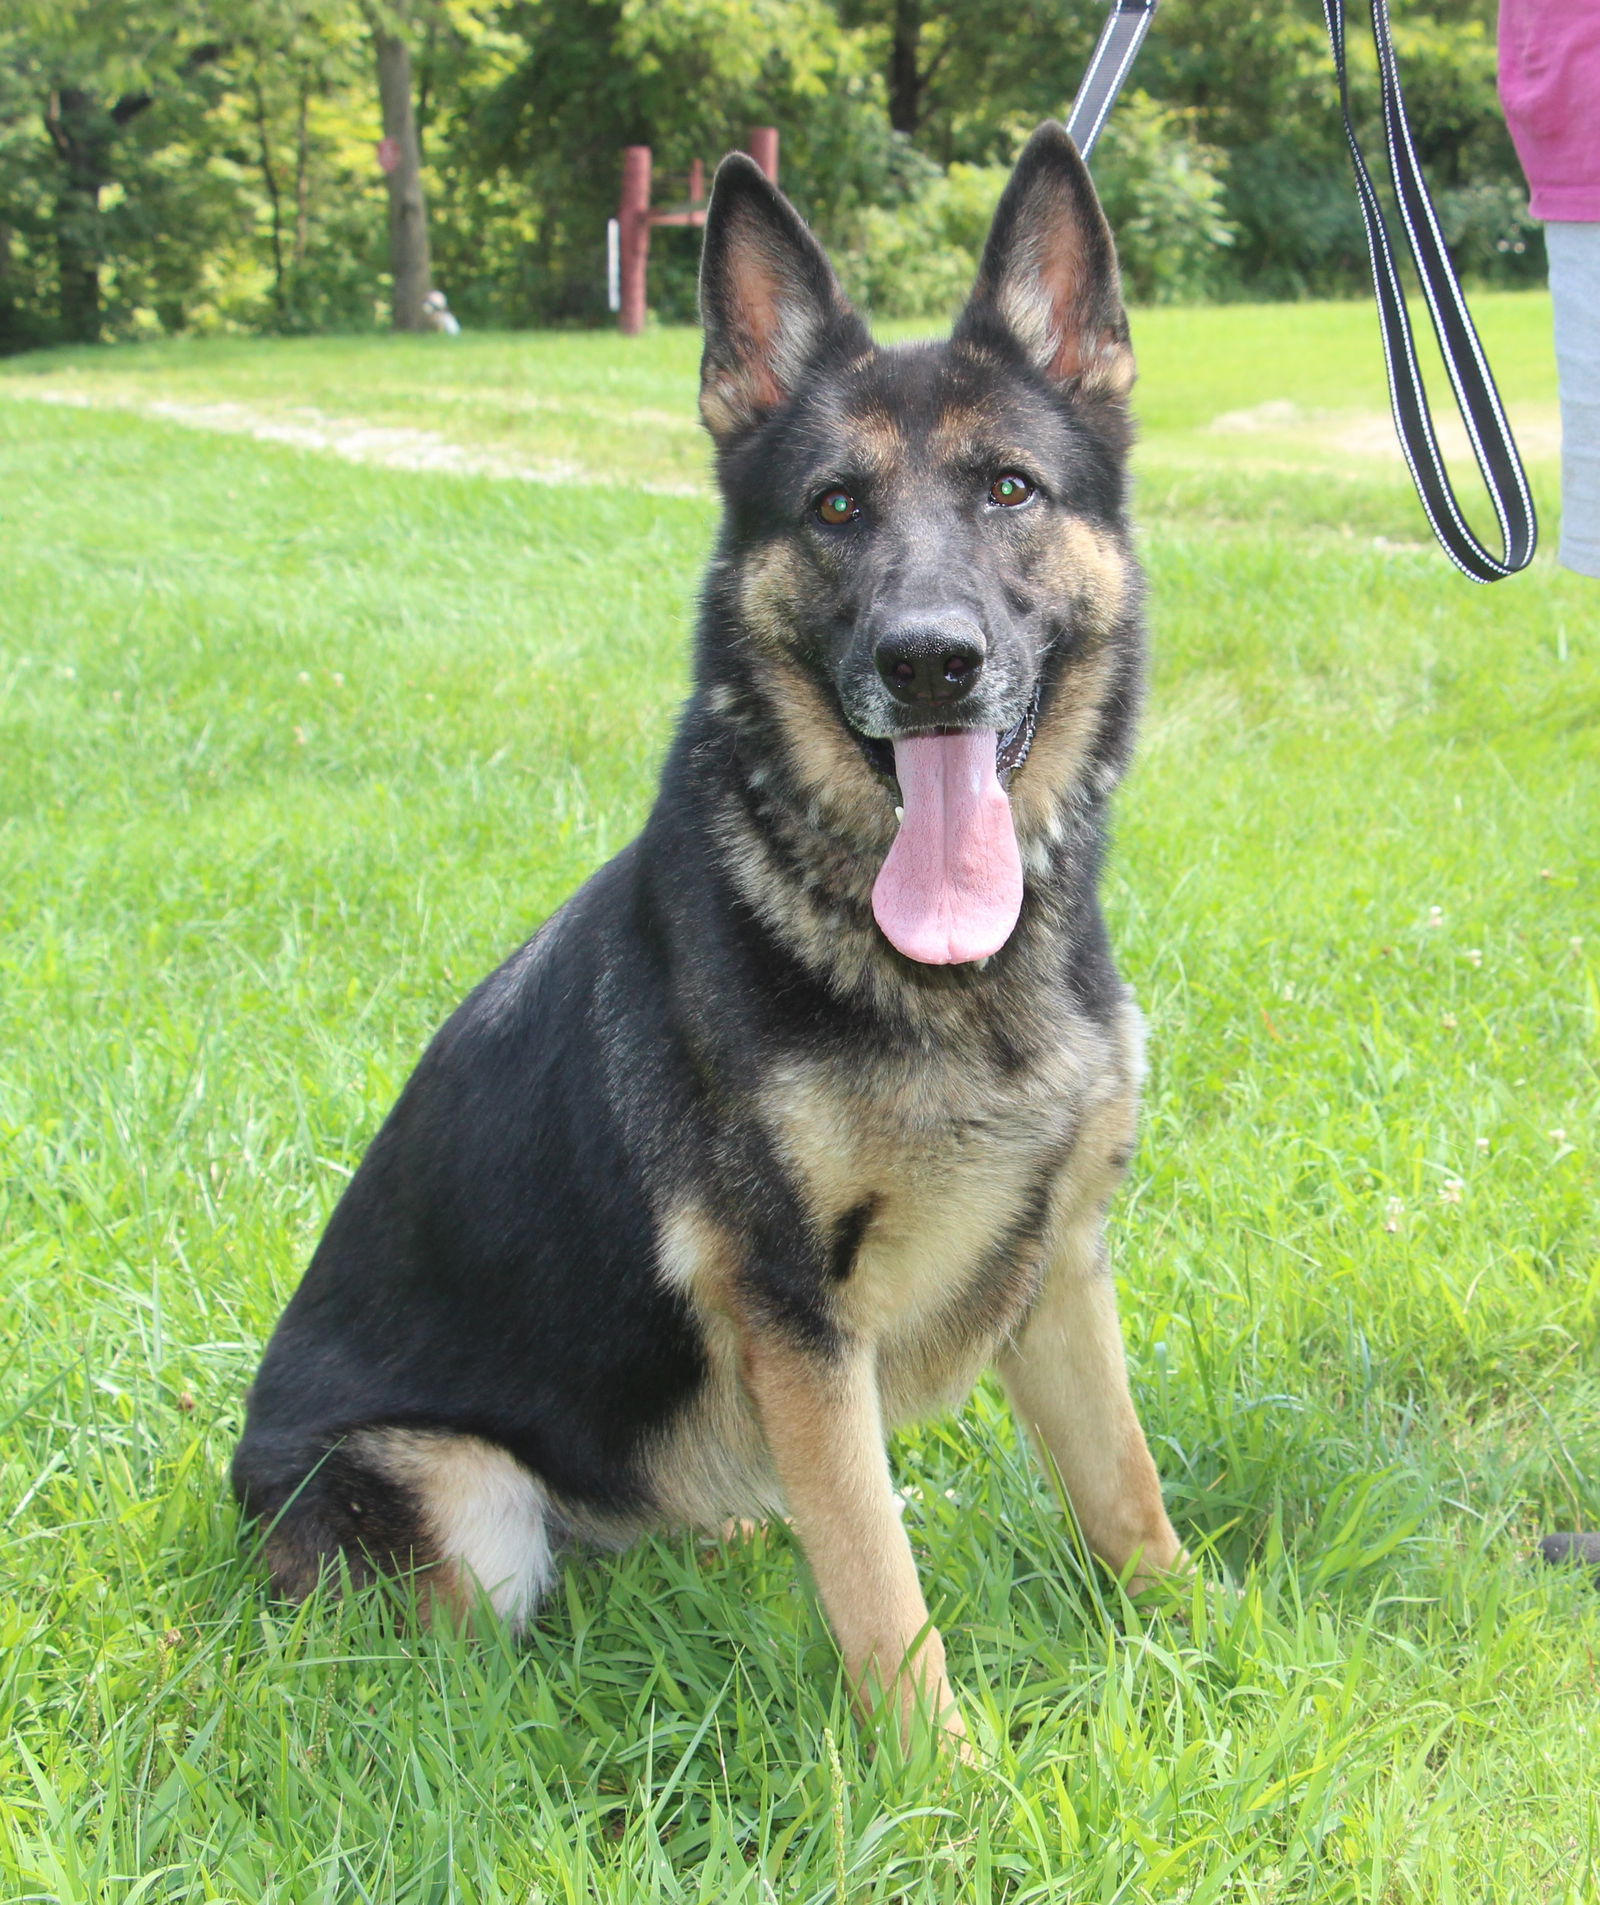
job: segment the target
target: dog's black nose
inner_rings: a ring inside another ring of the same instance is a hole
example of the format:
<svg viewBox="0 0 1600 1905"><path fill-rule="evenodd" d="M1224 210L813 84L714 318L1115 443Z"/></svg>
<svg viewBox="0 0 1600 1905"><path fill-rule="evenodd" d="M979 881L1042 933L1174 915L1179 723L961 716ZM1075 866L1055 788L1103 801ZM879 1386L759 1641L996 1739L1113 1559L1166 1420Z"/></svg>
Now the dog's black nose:
<svg viewBox="0 0 1600 1905"><path fill-rule="evenodd" d="M876 641L873 658L879 674L896 700L906 705L949 704L964 698L976 684L983 666L986 650L982 631L967 618L952 614L908 620L893 625Z"/></svg>

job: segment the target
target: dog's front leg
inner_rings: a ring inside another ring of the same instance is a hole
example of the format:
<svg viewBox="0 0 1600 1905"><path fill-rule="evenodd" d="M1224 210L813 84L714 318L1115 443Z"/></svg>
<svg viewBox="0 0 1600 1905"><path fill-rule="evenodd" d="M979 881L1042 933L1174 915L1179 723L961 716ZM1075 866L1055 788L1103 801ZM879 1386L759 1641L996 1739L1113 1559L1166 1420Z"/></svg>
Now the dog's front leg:
<svg viewBox="0 0 1600 1905"><path fill-rule="evenodd" d="M946 1677L943 1643L928 1614L892 1487L872 1353L844 1344L823 1350L793 1346L766 1329L745 1337L745 1375L784 1493L791 1521L806 1554L864 1717L884 1707L897 1715L902 1739L910 1743L920 1711L949 1733L964 1738L965 1729Z"/></svg>
<svg viewBox="0 0 1600 1905"><path fill-rule="evenodd" d="M1090 1549L1119 1575L1131 1568L1130 1585L1135 1591L1162 1575L1184 1570L1189 1563L1164 1509L1159 1478L1129 1391L1124 1349L1099 1212L1074 1220L1056 1241L1037 1303L1020 1337L999 1358L999 1370L1016 1413L1059 1473Z"/></svg>

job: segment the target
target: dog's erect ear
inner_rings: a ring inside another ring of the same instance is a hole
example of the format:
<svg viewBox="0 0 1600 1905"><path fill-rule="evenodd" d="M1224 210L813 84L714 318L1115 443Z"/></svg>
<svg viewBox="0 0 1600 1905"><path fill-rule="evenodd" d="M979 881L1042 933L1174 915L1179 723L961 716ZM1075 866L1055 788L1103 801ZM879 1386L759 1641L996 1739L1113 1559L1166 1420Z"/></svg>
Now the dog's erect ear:
<svg viewBox="0 0 1600 1905"><path fill-rule="evenodd" d="M824 252L796 212L751 159L736 152L718 167L707 212L700 277L700 306L704 335L700 398L701 415L711 435L720 442L736 435L788 398L809 361L832 334L848 325L863 349L869 340L847 302Z"/></svg>
<svg viewBox="0 0 1600 1905"><path fill-rule="evenodd" d="M989 234L972 297L956 328L956 338L977 341L998 322L1020 343L1031 362L1050 381L1120 398L1131 388L1134 370L1113 239L1086 166L1062 125L1047 121L1029 139L1004 190Z"/></svg>

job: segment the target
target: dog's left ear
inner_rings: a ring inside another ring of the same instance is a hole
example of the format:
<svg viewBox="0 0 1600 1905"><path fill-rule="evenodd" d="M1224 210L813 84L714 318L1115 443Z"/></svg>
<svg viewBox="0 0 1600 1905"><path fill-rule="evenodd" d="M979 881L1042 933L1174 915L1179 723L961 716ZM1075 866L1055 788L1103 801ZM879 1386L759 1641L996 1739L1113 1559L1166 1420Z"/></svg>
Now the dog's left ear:
<svg viewBox="0 0 1600 1905"><path fill-rule="evenodd" d="M956 328L955 338L977 341L998 322L1049 381L1101 395L1126 396L1135 374L1114 243L1087 168L1063 126L1053 121L1041 125L1023 149L997 208L971 299Z"/></svg>
<svg viewBox="0 0 1600 1905"><path fill-rule="evenodd" d="M847 329L856 348L868 347L867 332L845 298L825 253L793 208L749 157L735 152L719 165L707 211L700 277L700 304L704 336L700 398L701 416L719 444L737 435L786 400L823 344Z"/></svg>

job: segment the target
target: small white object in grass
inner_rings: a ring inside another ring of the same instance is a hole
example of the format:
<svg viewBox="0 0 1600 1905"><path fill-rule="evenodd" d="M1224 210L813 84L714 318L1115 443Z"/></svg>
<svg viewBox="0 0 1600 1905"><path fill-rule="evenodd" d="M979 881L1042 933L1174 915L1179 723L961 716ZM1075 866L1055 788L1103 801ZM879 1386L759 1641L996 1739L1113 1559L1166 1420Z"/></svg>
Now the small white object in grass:
<svg viewBox="0 0 1600 1905"><path fill-rule="evenodd" d="M299 672L297 679L303 685L309 685L311 680L310 672L303 670Z"/></svg>
<svg viewBox="0 0 1600 1905"><path fill-rule="evenodd" d="M1442 1015L1441 1023L1446 1030L1454 1031L1458 1029L1458 1020L1455 1014L1447 1012Z"/></svg>
<svg viewBox="0 0 1600 1905"><path fill-rule="evenodd" d="M1384 1227L1387 1233L1397 1233L1400 1228L1400 1220L1404 1212L1404 1203L1397 1197L1390 1197L1387 1201Z"/></svg>
<svg viewBox="0 0 1600 1905"><path fill-rule="evenodd" d="M1475 968L1481 967L1483 959L1483 953L1481 949L1475 948L1468 948L1465 955L1468 962Z"/></svg>
<svg viewBox="0 0 1600 1905"><path fill-rule="evenodd" d="M1443 909L1437 905L1433 905L1429 908L1427 924L1430 928L1437 928L1442 926L1444 921Z"/></svg>
<svg viewBox="0 0 1600 1905"><path fill-rule="evenodd" d="M345 675L341 672L336 671L332 673L331 678L335 685L341 687L345 685Z"/></svg>
<svg viewBox="0 0 1600 1905"><path fill-rule="evenodd" d="M1464 1181L1458 1178L1448 1178L1443 1184L1439 1193L1440 1202L1457 1206L1463 1201Z"/></svg>
<svg viewBox="0 0 1600 1905"><path fill-rule="evenodd" d="M1490 1149L1490 1141L1487 1137L1481 1136L1475 1140L1476 1149L1479 1153L1486 1155Z"/></svg>
<svg viewBox="0 0 1600 1905"><path fill-rule="evenodd" d="M1558 1145L1566 1144L1567 1134L1565 1128L1557 1127L1549 1130L1548 1134L1549 1138Z"/></svg>

